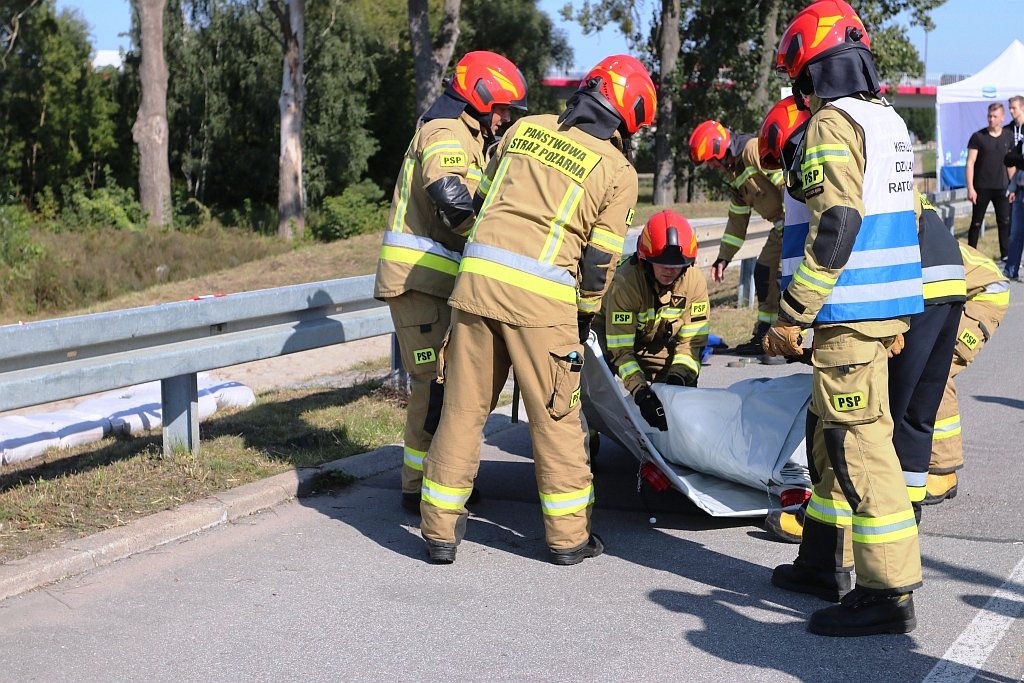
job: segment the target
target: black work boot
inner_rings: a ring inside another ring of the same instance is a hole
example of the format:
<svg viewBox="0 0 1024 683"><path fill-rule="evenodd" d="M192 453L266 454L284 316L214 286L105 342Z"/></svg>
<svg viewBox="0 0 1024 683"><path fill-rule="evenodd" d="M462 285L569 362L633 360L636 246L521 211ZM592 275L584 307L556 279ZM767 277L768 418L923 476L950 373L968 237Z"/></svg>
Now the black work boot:
<svg viewBox="0 0 1024 683"><path fill-rule="evenodd" d="M431 540L427 540L427 548L430 560L433 564L452 564L455 560L457 549L457 544L445 543Z"/></svg>
<svg viewBox="0 0 1024 683"><path fill-rule="evenodd" d="M764 337L770 328L770 324L763 322L758 322L755 326L750 340L734 347L730 352L736 355L753 356L759 356L764 354L763 343Z"/></svg>
<svg viewBox="0 0 1024 683"><path fill-rule="evenodd" d="M856 588L843 598L840 604L825 608L812 614L808 624L809 631L819 635L843 637L883 634L900 634L912 632L916 626L916 621L912 593L897 595L885 595Z"/></svg>
<svg viewBox="0 0 1024 683"><path fill-rule="evenodd" d="M402 491L401 504L402 508L409 512L419 515L420 513L421 492L406 492Z"/></svg>
<svg viewBox="0 0 1024 683"><path fill-rule="evenodd" d="M558 550L556 549L550 549L552 563L556 565L560 565L564 566L577 564L588 558L596 557L602 554L604 550L604 546L600 537L592 533L587 542L575 548Z"/></svg>
<svg viewBox="0 0 1024 683"><path fill-rule="evenodd" d="M839 602L851 589L852 585L850 572L831 572L813 568L803 564L794 563L776 566L770 579L773 585L786 590L813 595L829 602Z"/></svg>
<svg viewBox="0 0 1024 683"><path fill-rule="evenodd" d="M456 556L457 548L464 536L468 520L469 513L465 511L459 515L454 528L455 542L451 543L429 539L425 538L428 553L431 563L438 564L450 564L454 563Z"/></svg>

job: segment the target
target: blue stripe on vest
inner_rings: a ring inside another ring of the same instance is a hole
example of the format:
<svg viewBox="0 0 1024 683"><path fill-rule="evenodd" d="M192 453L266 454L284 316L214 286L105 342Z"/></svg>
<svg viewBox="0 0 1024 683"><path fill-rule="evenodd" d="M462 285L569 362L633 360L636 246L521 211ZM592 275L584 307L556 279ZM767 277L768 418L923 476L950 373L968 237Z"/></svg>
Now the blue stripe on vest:
<svg viewBox="0 0 1024 683"><path fill-rule="evenodd" d="M923 297L907 297L898 299L848 304L843 304L841 308L842 318L834 318L830 317L835 307L831 305L824 306L815 321L820 323L831 322L847 322L869 320L886 320L923 312Z"/></svg>
<svg viewBox="0 0 1024 683"><path fill-rule="evenodd" d="M881 248L918 245L918 238L917 225L913 211L902 211L904 212L868 215L864 218L854 247L855 252Z"/></svg>
<svg viewBox="0 0 1024 683"><path fill-rule="evenodd" d="M783 236L782 259L797 257L802 257L804 251L806 239L809 231L809 222L803 222L785 226Z"/></svg>
<svg viewBox="0 0 1024 683"><path fill-rule="evenodd" d="M883 282L895 282L905 280L920 279L922 275L922 270L919 263L908 263L899 265L864 268L849 268L845 269L836 286L844 286L867 285Z"/></svg>
<svg viewBox="0 0 1024 683"><path fill-rule="evenodd" d="M880 296L868 301L831 303L831 296L819 312L816 322L844 322L888 319L921 313L924 309L923 296L901 296L896 292L889 291L890 298L885 298L887 285L907 281L921 281L922 274L919 251L908 258L897 251L884 254L882 250L898 250L902 248L919 248L916 221L912 210L892 213L870 215L864 218L851 252L851 263L870 261L875 256L897 260L910 259L909 263L894 263L890 265L862 267L845 267L835 288L878 285ZM809 229L808 222L786 226L783 238L782 259L802 257ZM781 285L784 290L792 281L792 275L783 275Z"/></svg>

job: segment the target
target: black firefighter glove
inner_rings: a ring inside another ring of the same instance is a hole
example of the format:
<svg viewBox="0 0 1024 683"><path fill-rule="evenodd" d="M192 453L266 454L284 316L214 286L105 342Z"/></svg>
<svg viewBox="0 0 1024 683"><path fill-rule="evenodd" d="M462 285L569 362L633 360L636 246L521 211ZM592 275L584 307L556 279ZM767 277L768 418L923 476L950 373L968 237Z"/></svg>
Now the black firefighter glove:
<svg viewBox="0 0 1024 683"><path fill-rule="evenodd" d="M577 319L579 340L581 344L586 344L589 338L592 323L595 316L594 314L585 315L583 314L579 314Z"/></svg>
<svg viewBox="0 0 1024 683"><path fill-rule="evenodd" d="M656 428L661 431L667 431L667 422L664 409L661 402L657 396L650 388L645 386L639 389L634 396L634 401L639 408L643 417L651 426Z"/></svg>
<svg viewBox="0 0 1024 683"><path fill-rule="evenodd" d="M676 386L697 387L697 373L690 368L684 366L672 370L666 379L666 384Z"/></svg>

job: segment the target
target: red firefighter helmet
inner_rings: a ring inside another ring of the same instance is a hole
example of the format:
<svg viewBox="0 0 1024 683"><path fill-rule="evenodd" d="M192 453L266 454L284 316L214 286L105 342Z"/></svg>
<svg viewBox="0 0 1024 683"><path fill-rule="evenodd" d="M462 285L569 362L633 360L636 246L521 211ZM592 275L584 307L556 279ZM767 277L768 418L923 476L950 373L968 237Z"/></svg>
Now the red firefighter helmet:
<svg viewBox="0 0 1024 683"><path fill-rule="evenodd" d="M694 232L686 218L670 210L664 210L652 216L642 230L638 239L637 252L640 258L655 264L675 266L690 266L695 262L697 251L697 240Z"/></svg>
<svg viewBox="0 0 1024 683"><path fill-rule="evenodd" d="M491 113L494 104L503 104L525 111L527 107L527 88L525 79L514 63L497 53L486 51L474 51L466 54L457 64L451 86L454 91L469 102L479 113Z"/></svg>
<svg viewBox="0 0 1024 683"><path fill-rule="evenodd" d="M780 101L772 107L761 126L758 142L759 154L761 165L765 170L775 170L783 168L783 150L797 132L804 128L810 117L810 112L805 108L800 107L793 96L789 96Z"/></svg>
<svg viewBox="0 0 1024 683"><path fill-rule="evenodd" d="M647 70L640 61L630 55L613 55L602 60L585 76L580 85L580 89L586 89L598 96L596 99L618 115L630 135L634 134L642 127L650 126L653 121L657 105L657 97L654 84Z"/></svg>
<svg viewBox="0 0 1024 683"><path fill-rule="evenodd" d="M787 27L780 41L776 57L776 70L787 75L794 80L807 65L837 52L856 47L870 49L870 40L863 23L851 6L843 0L818 0L798 13Z"/></svg>
<svg viewBox="0 0 1024 683"><path fill-rule="evenodd" d="M728 128L714 120L709 120L698 125L691 135L689 140L690 158L696 164L704 163L713 158L720 160L724 158L731 140L731 134Z"/></svg>

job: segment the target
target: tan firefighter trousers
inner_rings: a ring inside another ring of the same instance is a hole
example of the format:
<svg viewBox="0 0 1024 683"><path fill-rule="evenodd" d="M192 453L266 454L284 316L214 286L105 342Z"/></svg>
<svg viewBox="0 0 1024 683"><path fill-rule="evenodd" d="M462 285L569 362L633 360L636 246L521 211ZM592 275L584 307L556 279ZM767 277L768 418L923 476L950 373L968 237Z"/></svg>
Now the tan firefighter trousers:
<svg viewBox="0 0 1024 683"><path fill-rule="evenodd" d="M758 301L758 321L771 324L778 316L781 294L779 283L781 264L783 230L778 228L773 228L770 232L756 262L755 271L755 289Z"/></svg>
<svg viewBox="0 0 1024 683"><path fill-rule="evenodd" d="M856 567L858 587L892 594L910 592L922 583L921 564L917 525L896 452L892 444L893 424L889 411L887 346L893 338L873 338L839 324L815 328L811 406L808 411L807 440L812 452L809 461L813 485L811 498L808 504L798 562L825 571L847 571Z"/></svg>
<svg viewBox="0 0 1024 683"><path fill-rule="evenodd" d="M960 413L956 387L954 381L957 376L970 365L985 345L988 337L1000 324L1003 315L992 315L987 311L979 311L975 309L974 314L983 319L982 323L965 314L961 316L953 358L943 396L936 417L929 472L936 474L950 473L962 468L964 463Z"/></svg>
<svg viewBox="0 0 1024 683"><path fill-rule="evenodd" d="M418 493L421 489L423 460L429 448L439 419L444 389L435 382L438 353L450 323L451 310L445 299L411 290L398 296L387 299L399 344L403 366L410 375L411 390L408 401L404 434L404 457L402 471L402 491L408 493Z"/></svg>
<svg viewBox="0 0 1024 683"><path fill-rule="evenodd" d="M585 449L580 414L580 381L583 353L576 322L549 327L520 327L455 309L452 328L438 368L445 385L445 399L440 423L425 462L421 512L421 533L426 540L457 544L456 529L478 473L483 426L513 367L529 420L537 482L549 548L560 550L577 548L589 541L591 508L594 500L591 471Z"/></svg>

